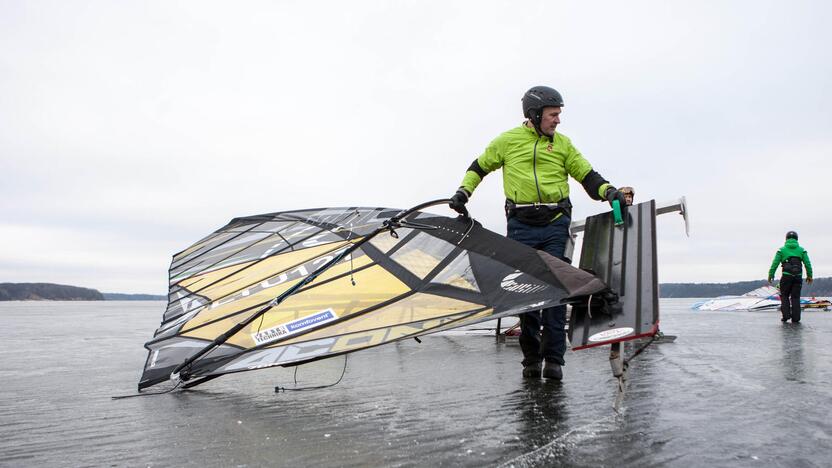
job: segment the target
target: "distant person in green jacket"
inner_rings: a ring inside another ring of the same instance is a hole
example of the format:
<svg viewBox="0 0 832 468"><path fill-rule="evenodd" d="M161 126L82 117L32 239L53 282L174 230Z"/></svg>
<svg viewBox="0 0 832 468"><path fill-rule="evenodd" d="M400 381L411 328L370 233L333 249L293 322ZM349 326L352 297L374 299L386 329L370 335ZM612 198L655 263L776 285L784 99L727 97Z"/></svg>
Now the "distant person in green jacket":
<svg viewBox="0 0 832 468"><path fill-rule="evenodd" d="M780 321L785 322L791 319L793 323L799 323L801 318L800 296L802 285L802 268L805 264L807 281L810 285L813 280L812 266L807 251L798 244L798 234L794 231L789 231L786 235L785 245L776 252L768 274L768 283L772 282L778 266L782 264L782 273L780 283L781 310L782 316Z"/></svg>
<svg viewBox="0 0 832 468"><path fill-rule="evenodd" d="M520 125L501 134L488 145L483 154L473 161L467 170L460 186L451 198L450 206L461 214L467 215L465 204L486 175L498 169L502 169L508 237L536 249L544 251L566 262L572 261L564 255L567 241L570 237L571 204L569 198L570 191L568 180L570 176L580 183L592 199L611 202L618 200L623 208L626 204L624 194L613 186L599 174L573 145L568 137L556 131L564 103L559 91L545 86L537 86L528 90L522 98L522 111L527 120ZM522 377L561 380L566 346L565 328L566 306L557 306L542 310L520 314L521 333L519 342L524 355Z"/></svg>

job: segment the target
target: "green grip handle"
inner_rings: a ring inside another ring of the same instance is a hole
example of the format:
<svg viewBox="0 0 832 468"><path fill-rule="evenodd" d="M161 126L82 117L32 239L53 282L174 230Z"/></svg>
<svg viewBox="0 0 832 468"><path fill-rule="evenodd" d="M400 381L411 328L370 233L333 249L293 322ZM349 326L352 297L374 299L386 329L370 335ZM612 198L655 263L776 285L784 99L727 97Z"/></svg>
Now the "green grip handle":
<svg viewBox="0 0 832 468"><path fill-rule="evenodd" d="M617 226L623 224L623 219L621 210L620 201L616 199L612 201L612 205L614 218L614 224Z"/></svg>

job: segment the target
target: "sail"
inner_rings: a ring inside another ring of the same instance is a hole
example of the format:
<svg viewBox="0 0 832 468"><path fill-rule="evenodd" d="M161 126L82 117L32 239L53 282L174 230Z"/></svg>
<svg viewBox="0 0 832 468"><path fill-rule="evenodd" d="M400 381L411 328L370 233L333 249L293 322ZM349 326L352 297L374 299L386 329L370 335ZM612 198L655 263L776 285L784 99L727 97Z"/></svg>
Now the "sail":
<svg viewBox="0 0 832 468"><path fill-rule="evenodd" d="M160 326L145 347L149 352L139 384L139 390L168 380L174 371L182 371L182 378L196 381L229 373L276 366L295 365L417 336L573 301L606 290L606 285L596 277L555 258L487 230L470 218L450 218L418 211L356 207L290 211L238 218L174 256L169 271L169 302Z"/></svg>
<svg viewBox="0 0 832 468"><path fill-rule="evenodd" d="M781 300L779 286L765 285L738 296L721 296L693 304L690 309L703 311L772 311L781 309ZM801 308L808 309L828 310L831 305L829 299L812 297L800 297Z"/></svg>
<svg viewBox="0 0 832 468"><path fill-rule="evenodd" d="M769 285L765 285L743 294L739 296L730 296L732 295L721 296L695 304L691 308L695 310L706 311L727 311L750 310L775 310L780 308L781 300L780 302L779 291L776 287Z"/></svg>

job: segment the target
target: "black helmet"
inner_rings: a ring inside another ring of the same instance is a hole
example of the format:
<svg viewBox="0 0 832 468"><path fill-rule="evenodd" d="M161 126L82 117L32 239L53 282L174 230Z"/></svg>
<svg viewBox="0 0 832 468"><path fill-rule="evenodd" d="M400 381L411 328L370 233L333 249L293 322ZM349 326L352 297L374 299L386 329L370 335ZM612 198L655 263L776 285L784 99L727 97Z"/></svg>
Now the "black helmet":
<svg viewBox="0 0 832 468"><path fill-rule="evenodd" d="M794 231L790 231L786 233L786 239L793 239L798 240L798 234Z"/></svg>
<svg viewBox="0 0 832 468"><path fill-rule="evenodd" d="M524 116L530 120L539 135L544 135L540 127L542 116L542 109L545 107L563 107L563 100L559 92L552 88L544 86L535 86L527 91L522 98L522 104Z"/></svg>
<svg viewBox="0 0 832 468"><path fill-rule="evenodd" d="M552 88L544 86L535 86L527 91L522 98L523 113L525 117L533 120L537 119L539 121L540 111L545 107L551 106L554 107L563 107L563 100L561 94L556 90Z"/></svg>

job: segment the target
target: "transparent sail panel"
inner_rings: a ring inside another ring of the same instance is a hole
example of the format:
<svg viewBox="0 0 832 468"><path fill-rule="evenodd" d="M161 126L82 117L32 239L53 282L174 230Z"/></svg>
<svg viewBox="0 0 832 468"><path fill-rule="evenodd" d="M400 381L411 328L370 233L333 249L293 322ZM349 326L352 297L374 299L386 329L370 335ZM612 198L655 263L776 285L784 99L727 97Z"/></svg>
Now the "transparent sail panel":
<svg viewBox="0 0 832 468"><path fill-rule="evenodd" d="M464 252L458 256L435 277L432 281L434 283L444 284L464 289L481 292L474 276L467 252Z"/></svg>
<svg viewBox="0 0 832 468"><path fill-rule="evenodd" d="M395 230L398 237L394 237L388 233L382 233L372 239L370 243L384 253L387 253L407 237L412 230L407 228L403 228Z"/></svg>
<svg viewBox="0 0 832 468"><path fill-rule="evenodd" d="M454 246L446 241L429 235L424 232L419 232L415 237L392 254L391 258L403 267L421 279L423 279L453 250Z"/></svg>

